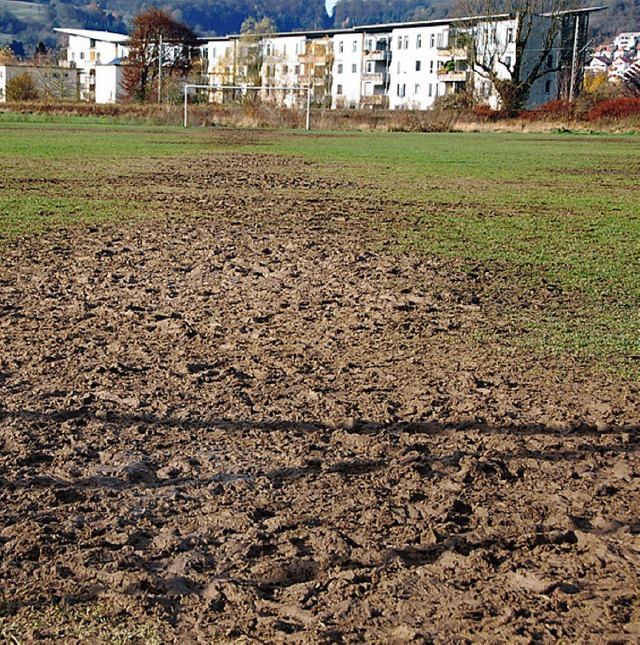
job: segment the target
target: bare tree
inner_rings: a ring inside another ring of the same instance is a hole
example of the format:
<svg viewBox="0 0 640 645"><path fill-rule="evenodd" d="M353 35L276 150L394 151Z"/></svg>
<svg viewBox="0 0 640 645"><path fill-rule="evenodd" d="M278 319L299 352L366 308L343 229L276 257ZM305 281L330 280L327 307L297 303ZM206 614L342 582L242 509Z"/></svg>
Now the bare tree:
<svg viewBox="0 0 640 645"><path fill-rule="evenodd" d="M264 59L263 42L265 37L276 33L276 25L269 17L258 20L250 16L243 23L241 27L241 36L238 42L238 49L236 63L238 77L235 81L241 84L257 86L262 85L262 75Z"/></svg>
<svg viewBox="0 0 640 645"><path fill-rule="evenodd" d="M470 40L472 64L476 73L490 82L499 96L502 108L509 116L518 113L525 105L535 82L545 76L578 63L567 59L576 54L575 37L584 38L588 14L571 13L578 0L471 0L464 5L464 12L473 17L464 23L467 31L474 35ZM576 77L567 81L577 86Z"/></svg>

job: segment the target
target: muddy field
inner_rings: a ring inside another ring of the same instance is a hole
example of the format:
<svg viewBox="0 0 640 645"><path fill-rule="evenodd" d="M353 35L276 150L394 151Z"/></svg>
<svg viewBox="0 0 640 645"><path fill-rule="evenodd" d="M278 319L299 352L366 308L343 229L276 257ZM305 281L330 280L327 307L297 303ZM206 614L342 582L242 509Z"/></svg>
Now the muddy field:
<svg viewBox="0 0 640 645"><path fill-rule="evenodd" d="M375 192L317 175L305 163L244 154L190 163L168 159L132 178L124 173L98 188L90 180L25 183L24 189L85 195L108 190L120 199L148 197L159 218L70 229L11 243L3 251L0 279L0 622L3 639L194 642L639 642L638 569L640 562L638 387L584 361L542 359L514 340L524 331L503 316L504 306L541 307L556 295L519 289L489 267L464 272L456 262L398 252L367 224L369 217L390 218L403 206L375 198Z"/></svg>

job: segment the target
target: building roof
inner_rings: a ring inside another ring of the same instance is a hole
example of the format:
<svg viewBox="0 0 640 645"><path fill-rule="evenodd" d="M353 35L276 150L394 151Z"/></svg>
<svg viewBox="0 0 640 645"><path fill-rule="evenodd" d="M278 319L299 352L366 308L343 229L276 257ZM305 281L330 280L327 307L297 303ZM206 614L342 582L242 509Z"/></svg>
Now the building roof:
<svg viewBox="0 0 640 645"><path fill-rule="evenodd" d="M76 36L118 44L126 43L130 40L128 35L105 31L88 30L84 29L62 28L54 28L54 31L67 35Z"/></svg>
<svg viewBox="0 0 640 645"><path fill-rule="evenodd" d="M265 37L279 37L302 36L313 38L341 35L388 32L398 29L427 27L443 25L466 25L486 21L502 21L514 19L512 15L505 13L499 14L471 16L456 18L444 18L431 20L362 25L337 29L319 30L304 30L289 32L278 32L271 34L265 34ZM605 6L578 8L550 14L540 14L547 16L586 14L606 10ZM230 34L225 36L201 37L197 40L204 42L237 39L241 38L243 34Z"/></svg>

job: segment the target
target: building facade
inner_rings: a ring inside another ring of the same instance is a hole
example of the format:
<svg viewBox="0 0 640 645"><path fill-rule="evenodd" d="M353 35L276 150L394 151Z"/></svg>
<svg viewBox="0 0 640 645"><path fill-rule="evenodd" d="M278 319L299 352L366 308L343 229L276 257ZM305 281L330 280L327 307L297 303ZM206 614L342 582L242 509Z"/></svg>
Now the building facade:
<svg viewBox="0 0 640 645"><path fill-rule="evenodd" d="M517 67L525 72L540 68L545 72L532 86L527 107L534 107L555 98L568 98L580 88L591 8L561 14L533 16L532 35L517 61L516 33L519 27L518 19L506 14L459 19L361 26L346 29L261 35L248 34L202 39L200 48L204 73L211 88L210 99L214 101L237 96L239 90L219 91L222 86L242 87L257 86L262 97L293 105L294 88L310 87L314 105L338 108L430 109L438 98L466 91L493 108L501 107L493 80L508 79ZM114 102L120 99L121 65L128 52L128 37L122 34L72 29L55 29L69 38L66 66L79 70L81 99L99 102ZM545 30L553 20L553 41L549 46ZM636 44L635 34L624 34L624 45ZM284 87L293 89L290 96L274 89ZM540 60L540 51L545 51L545 60Z"/></svg>
<svg viewBox="0 0 640 645"><path fill-rule="evenodd" d="M103 31L76 29L55 28L54 30L68 39L65 65L70 68L78 70L79 78L79 85L78 92L80 100L102 103L114 103L122 98L121 80L122 76L120 65L129 52L128 43L129 39L127 35Z"/></svg>
<svg viewBox="0 0 640 645"><path fill-rule="evenodd" d="M77 70L42 61L37 64L15 63L0 64L0 103L7 102L7 84L13 79L22 75L28 76L34 89L37 93L38 98L68 101L74 101L78 99L78 89L79 83Z"/></svg>

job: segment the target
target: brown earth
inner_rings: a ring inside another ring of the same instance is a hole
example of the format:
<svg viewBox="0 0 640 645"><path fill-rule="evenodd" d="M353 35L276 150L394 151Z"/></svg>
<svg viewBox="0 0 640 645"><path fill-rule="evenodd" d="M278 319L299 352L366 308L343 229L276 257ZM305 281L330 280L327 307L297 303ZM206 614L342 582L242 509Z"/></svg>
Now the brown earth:
<svg viewBox="0 0 640 645"><path fill-rule="evenodd" d="M390 217L402 207L342 181L323 178L302 162L244 154L209 160L164 160L136 177L114 174L109 186L95 187L90 180L45 182L37 190L149 200L160 217L62 231L11 243L3 252L0 280L0 630L4 640L323 642L637 642L640 637L638 492L640 485L638 389L585 362L542 359L513 340L521 332L502 316L505 303L547 302L554 294L524 292L487 268L464 272L456 262L394 252L368 224L370 217ZM505 341L483 344L487 331Z"/></svg>

